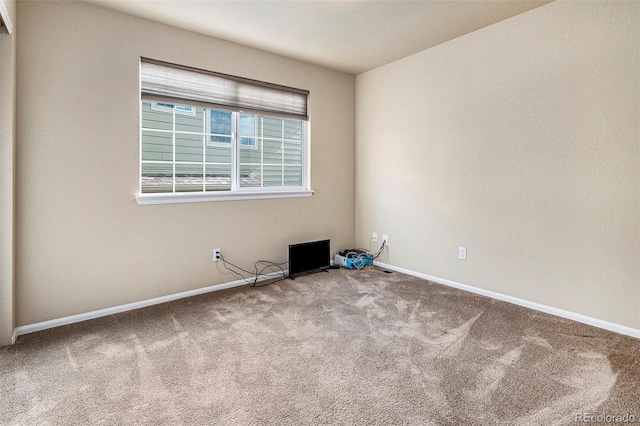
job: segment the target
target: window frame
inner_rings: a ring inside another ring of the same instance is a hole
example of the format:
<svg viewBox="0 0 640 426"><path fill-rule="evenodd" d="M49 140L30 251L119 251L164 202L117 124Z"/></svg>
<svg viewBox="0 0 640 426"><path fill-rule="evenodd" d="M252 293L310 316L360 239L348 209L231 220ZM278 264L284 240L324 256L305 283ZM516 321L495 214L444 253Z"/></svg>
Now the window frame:
<svg viewBox="0 0 640 426"><path fill-rule="evenodd" d="M236 122L236 118L233 111L229 111L223 109L219 109L215 111L226 111L231 114L231 135L225 135L212 132L211 127L211 111L215 110L212 108L208 109L204 108L205 132L205 143L207 147L233 147L233 140L235 137ZM223 142L211 141L211 136L229 137L230 139L229 143Z"/></svg>
<svg viewBox="0 0 640 426"><path fill-rule="evenodd" d="M230 137L232 141L240 134L239 129L240 124L239 115L243 112L237 111L228 111L228 112L232 114L232 122L231 124L232 130L230 135L226 135L215 133L211 131L211 111L226 111L228 110L208 108L210 109L205 109L205 127L207 139L205 142L208 147L224 147L231 146L224 142L212 141L210 140L212 136ZM243 144L239 144L241 148L254 149L258 149L257 143L249 145Z"/></svg>
<svg viewBox="0 0 640 426"><path fill-rule="evenodd" d="M205 147L214 146L228 147L225 142L209 142L211 134L210 129L211 110L229 111L232 115L231 158L231 186L230 190L206 191L206 176L203 176L203 191L183 192L176 192L175 178L174 176L172 192L148 193L142 192L142 168L144 163L155 163L155 161L143 160L143 131L148 130L171 134L174 148L173 158L171 162L157 162L164 164L170 164L175 172L176 165L182 164L175 157L175 141L176 135L190 132L176 131L176 114L184 114L183 110L159 107L156 111L172 113L172 130L163 130L143 128L142 121L143 103L150 101L151 105L164 102L140 98L139 110L139 186L136 200L139 205L183 203L217 201L311 197L315 191L310 189L309 168L310 159L308 155L309 149L310 126L308 121L300 120L302 126L300 143L301 149L301 186L264 186L258 187L240 186L240 149L247 149L258 150L258 144L252 145L241 145L239 133L240 121L239 116L245 112L219 108L213 108L191 105L193 114L188 115L196 116L196 108L203 108L204 120L203 136ZM263 117L286 119L276 115L258 114L252 112L247 114ZM181 105L190 103L179 101L172 105ZM283 180L285 165L283 156L282 162ZM205 169L207 164L205 155L202 163ZM283 148L286 139L283 132ZM260 162L264 171L264 161Z"/></svg>

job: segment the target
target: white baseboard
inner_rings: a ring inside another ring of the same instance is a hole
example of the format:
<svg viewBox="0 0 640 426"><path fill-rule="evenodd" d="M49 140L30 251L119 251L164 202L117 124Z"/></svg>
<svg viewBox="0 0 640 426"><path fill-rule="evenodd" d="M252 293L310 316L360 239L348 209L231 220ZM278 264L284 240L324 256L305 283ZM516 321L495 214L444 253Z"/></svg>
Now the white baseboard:
<svg viewBox="0 0 640 426"><path fill-rule="evenodd" d="M503 301L553 315L565 318L632 337L640 338L640 330L614 323L537 303L445 279L421 273L384 263L375 261L376 266L435 282L444 285ZM11 343L15 343L18 336L52 328L106 316L198 295L239 286L247 284L243 279L234 281L174 294L80 314L18 327L14 329ZM280 275L280 273L273 273L262 276L259 281L273 278Z"/></svg>
<svg viewBox="0 0 640 426"><path fill-rule="evenodd" d="M387 269L424 279L444 285L488 297L546 313L575 321L632 337L640 338L640 330L576 313L533 302L515 297L479 288L449 280L417 272L403 268L376 261L375 260L374 265Z"/></svg>
<svg viewBox="0 0 640 426"><path fill-rule="evenodd" d="M168 302L180 299L248 284L245 280L237 280L231 282L223 283L193 290L173 294L113 307L65 317L23 326L15 327L12 342L14 344L18 336L61 326L93 319L137 309ZM257 281L262 281L276 277L281 276L281 271L268 274L264 274ZM285 275L288 275L288 270L284 270Z"/></svg>

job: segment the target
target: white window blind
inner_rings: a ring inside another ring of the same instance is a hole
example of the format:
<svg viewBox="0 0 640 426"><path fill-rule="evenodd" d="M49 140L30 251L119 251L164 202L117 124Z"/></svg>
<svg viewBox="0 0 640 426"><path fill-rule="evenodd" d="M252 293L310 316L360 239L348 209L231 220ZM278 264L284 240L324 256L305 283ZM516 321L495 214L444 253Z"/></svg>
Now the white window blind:
<svg viewBox="0 0 640 426"><path fill-rule="evenodd" d="M289 118L308 120L308 91L202 70L142 58L141 63L141 95L143 99L156 100L164 100L172 102L176 100L239 111L273 115Z"/></svg>

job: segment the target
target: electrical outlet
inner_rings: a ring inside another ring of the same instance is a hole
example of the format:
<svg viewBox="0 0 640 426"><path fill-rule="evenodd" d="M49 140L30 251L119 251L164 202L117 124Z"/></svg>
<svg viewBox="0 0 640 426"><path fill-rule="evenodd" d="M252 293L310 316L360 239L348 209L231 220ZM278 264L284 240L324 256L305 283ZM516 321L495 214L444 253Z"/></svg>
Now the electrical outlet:
<svg viewBox="0 0 640 426"><path fill-rule="evenodd" d="M373 232L372 237L372 242L377 243L378 241L378 236L376 232Z"/></svg>
<svg viewBox="0 0 640 426"><path fill-rule="evenodd" d="M388 235L384 234L383 234L382 238L385 245L388 246L389 246L389 242Z"/></svg>
<svg viewBox="0 0 640 426"><path fill-rule="evenodd" d="M467 251L466 247L459 247L459 259L464 260L468 259L467 258Z"/></svg>
<svg viewBox="0 0 640 426"><path fill-rule="evenodd" d="M217 248L213 250L213 261L217 261L221 260L221 249L219 248Z"/></svg>

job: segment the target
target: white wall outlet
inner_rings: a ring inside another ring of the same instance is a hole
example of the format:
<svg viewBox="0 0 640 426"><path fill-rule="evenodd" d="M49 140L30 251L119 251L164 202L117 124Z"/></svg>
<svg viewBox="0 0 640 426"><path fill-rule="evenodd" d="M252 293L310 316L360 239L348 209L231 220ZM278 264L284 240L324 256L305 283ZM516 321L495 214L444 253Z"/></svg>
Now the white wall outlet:
<svg viewBox="0 0 640 426"><path fill-rule="evenodd" d="M213 250L213 261L217 261L221 260L221 249L219 248L217 248Z"/></svg>
<svg viewBox="0 0 640 426"><path fill-rule="evenodd" d="M385 245L388 246L389 246L389 242L388 235L384 234L383 234L382 238Z"/></svg>
<svg viewBox="0 0 640 426"><path fill-rule="evenodd" d="M376 232L373 232L372 235L372 242L377 243L378 241L378 236Z"/></svg>
<svg viewBox="0 0 640 426"><path fill-rule="evenodd" d="M467 251L466 247L459 247L459 259L463 260L467 260Z"/></svg>

